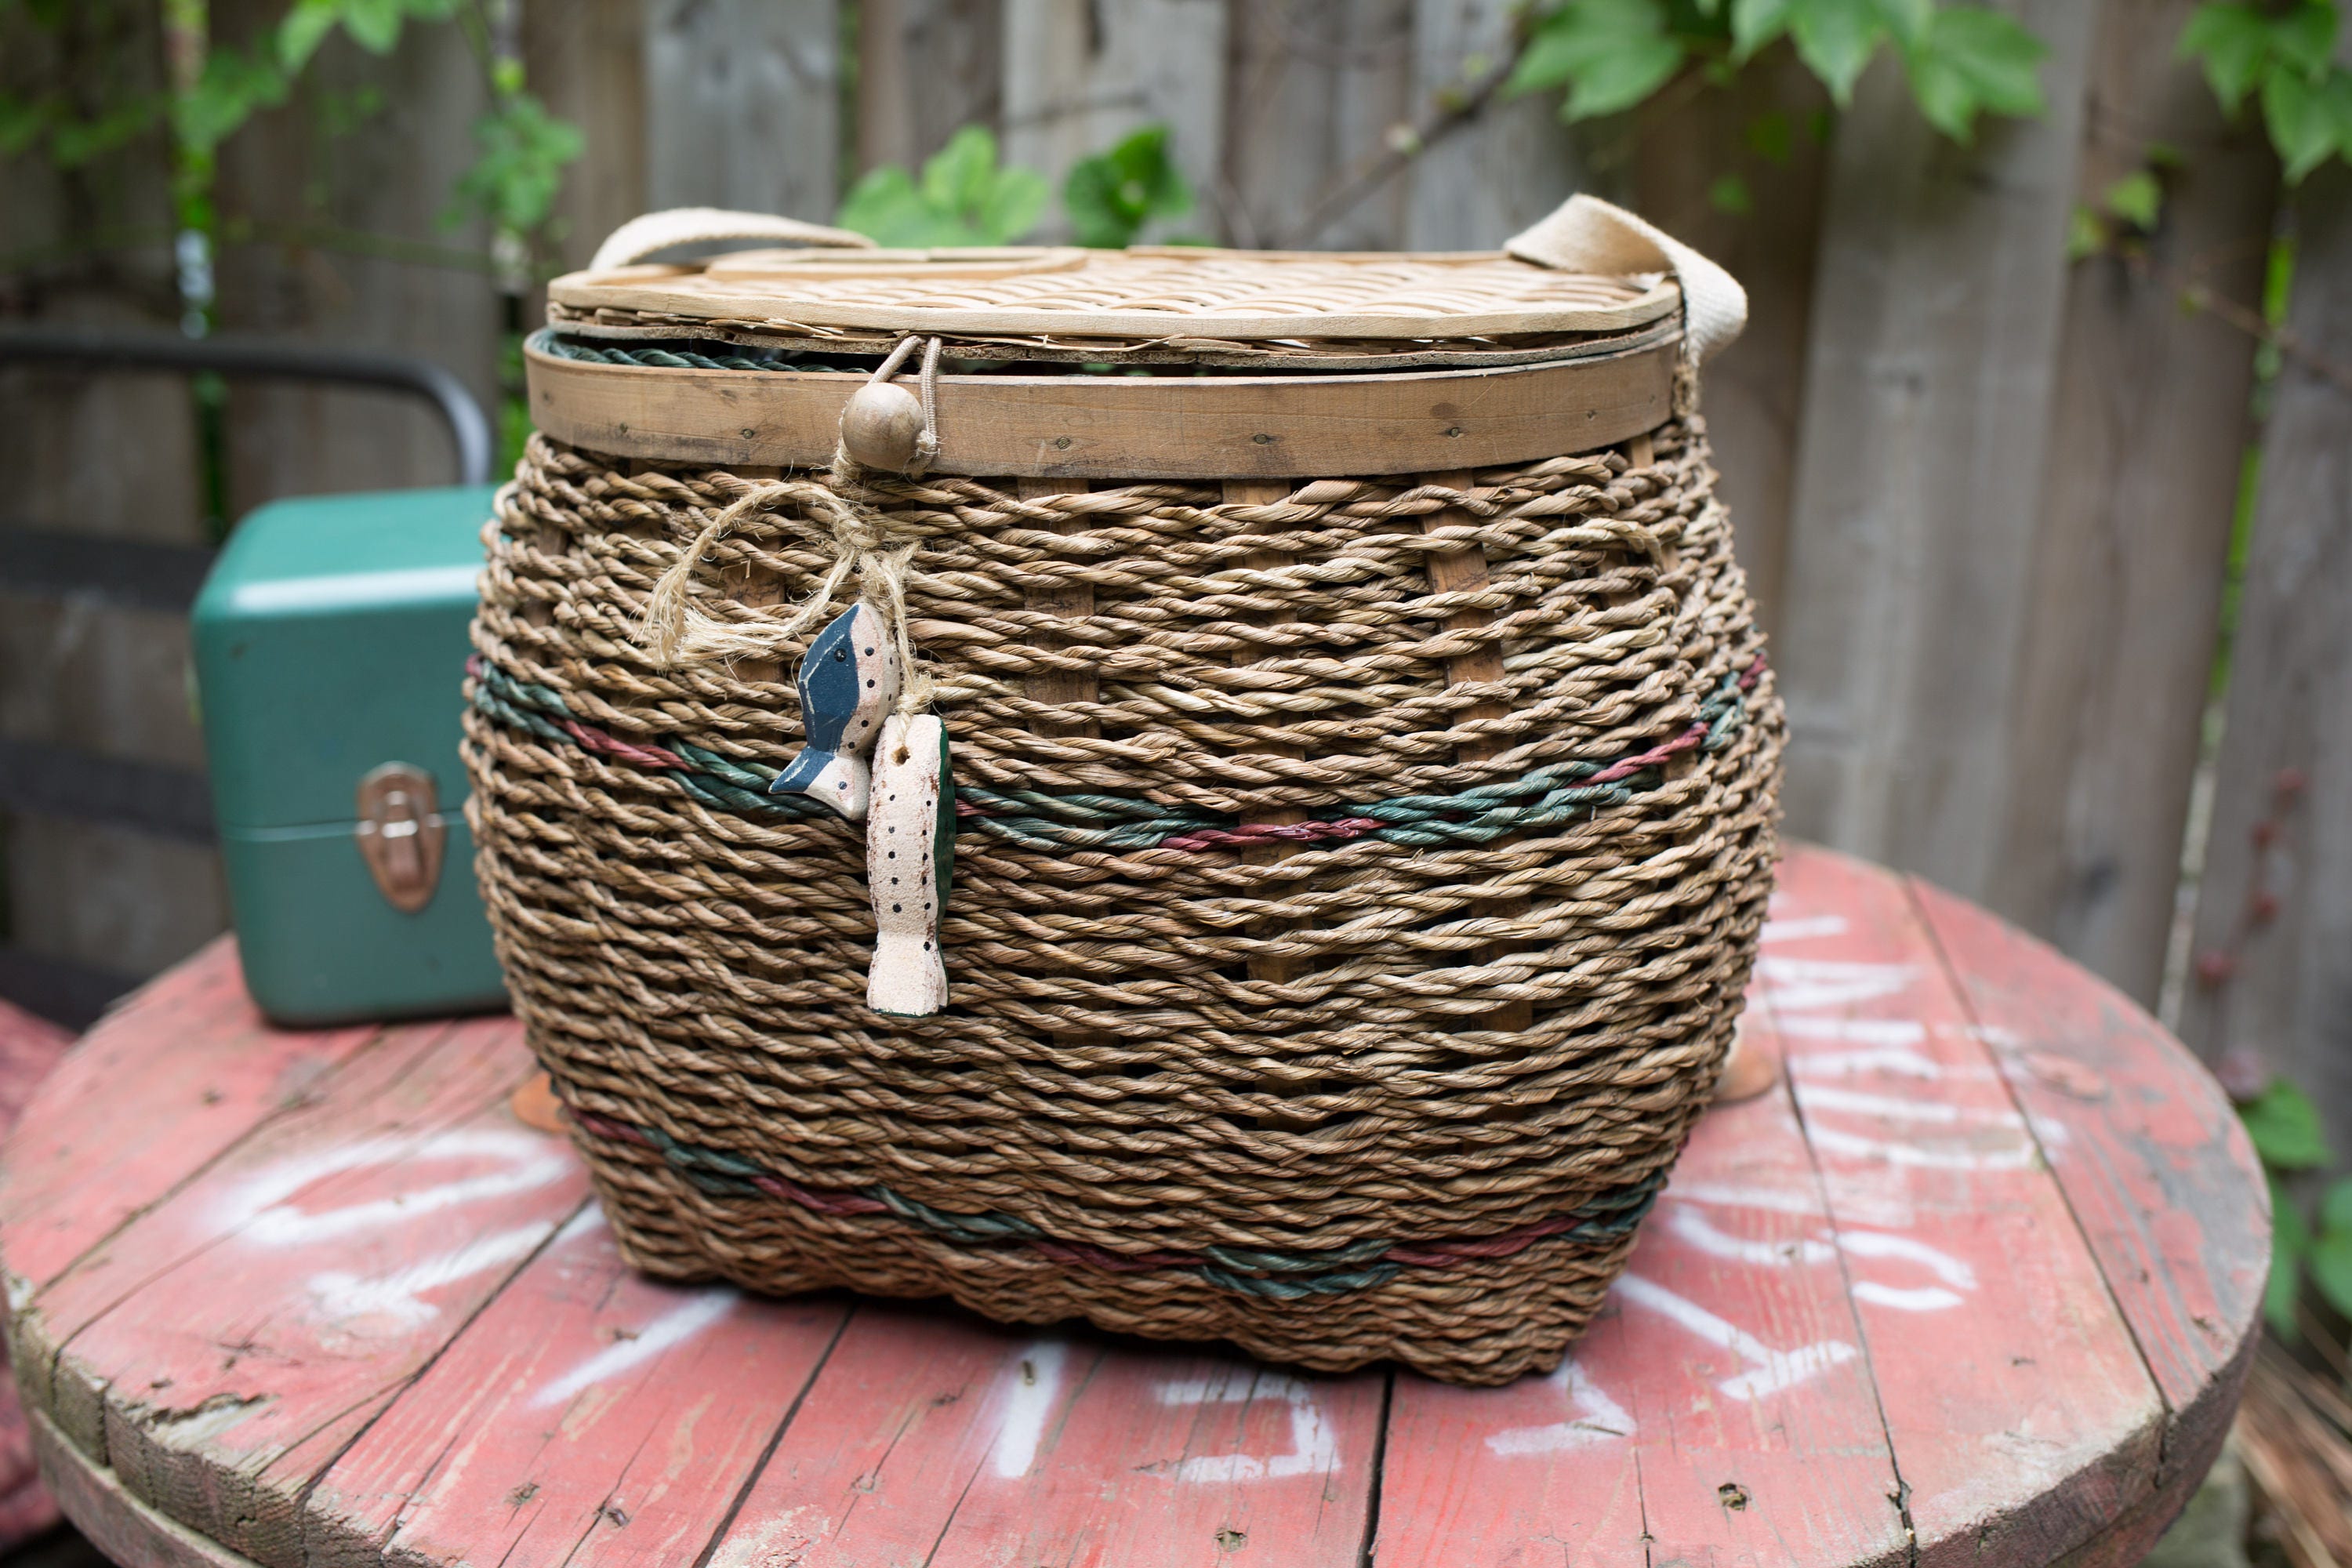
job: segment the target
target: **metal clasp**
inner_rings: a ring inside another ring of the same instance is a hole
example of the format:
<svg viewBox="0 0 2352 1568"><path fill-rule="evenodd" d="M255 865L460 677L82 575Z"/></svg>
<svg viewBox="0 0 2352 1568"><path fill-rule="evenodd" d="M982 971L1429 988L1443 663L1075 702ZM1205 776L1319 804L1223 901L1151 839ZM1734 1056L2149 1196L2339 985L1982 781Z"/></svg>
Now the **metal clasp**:
<svg viewBox="0 0 2352 1568"><path fill-rule="evenodd" d="M431 901L440 875L446 834L446 823L436 808L436 790L432 774L412 764L398 762L383 764L366 774L358 786L355 839L379 889L389 904L405 913L417 913Z"/></svg>

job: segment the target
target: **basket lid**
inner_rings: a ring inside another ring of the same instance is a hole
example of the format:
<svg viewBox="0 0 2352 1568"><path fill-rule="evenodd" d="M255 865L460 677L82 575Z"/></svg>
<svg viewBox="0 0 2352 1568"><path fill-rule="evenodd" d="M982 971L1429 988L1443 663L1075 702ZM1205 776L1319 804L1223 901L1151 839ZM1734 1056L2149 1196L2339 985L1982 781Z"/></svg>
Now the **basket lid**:
<svg viewBox="0 0 2352 1568"><path fill-rule="evenodd" d="M778 329L836 328L964 338L1013 336L1245 342L1487 338L1625 331L1670 316L1680 303L1675 280L1656 273L1613 277L1556 270L1498 253L1434 255L1288 253L1168 247L1111 251L1064 247L987 250L769 250L738 253L697 265L632 265L570 274L551 285L550 301L576 312L613 312Z"/></svg>
<svg viewBox="0 0 2352 1568"><path fill-rule="evenodd" d="M1176 348L1278 343L1395 348L1400 342L1502 342L1624 332L1684 314L1694 358L1728 340L1745 316L1744 296L1722 270L1622 210L1581 195L1495 253L1364 253L1256 251L1178 247L889 250L860 246L842 232L745 217L743 235L803 240L807 247L740 252L692 263L646 263L656 245L626 242L631 229L671 247L685 229L710 237L729 214L697 213L695 225L639 218L605 243L590 268L557 279L548 289L551 322L664 333L703 326L723 334L802 338L911 334L966 341L1107 342Z"/></svg>

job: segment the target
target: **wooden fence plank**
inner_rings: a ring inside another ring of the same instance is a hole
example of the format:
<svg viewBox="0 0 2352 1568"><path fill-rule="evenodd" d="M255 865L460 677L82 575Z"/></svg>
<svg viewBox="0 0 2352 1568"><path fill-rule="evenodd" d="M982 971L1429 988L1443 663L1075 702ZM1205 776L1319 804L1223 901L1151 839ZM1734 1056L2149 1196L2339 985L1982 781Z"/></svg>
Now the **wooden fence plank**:
<svg viewBox="0 0 2352 1568"><path fill-rule="evenodd" d="M1308 228L1319 197L1345 182L1352 171L1385 152L1390 129L1412 117L1415 18L1412 0L1301 0L1283 5L1236 4L1231 9L1233 73L1227 85L1221 195L1225 229L1233 244L1283 248L1393 249L1403 247L1408 203L1407 185L1397 181Z"/></svg>
<svg viewBox="0 0 2352 1568"><path fill-rule="evenodd" d="M2315 1097L2338 1155L2352 1151L2352 445L2344 435L2352 394L2303 360L2284 361L2264 439L2260 494L2245 574L2215 790L2210 842L2195 923L2201 976L2191 984L2182 1013L2182 1034L2209 1060L2235 1047L2255 1051ZM2309 179L2294 205L2299 251L2287 328L2300 344L2340 367L2352 363L2352 172L2336 163Z"/></svg>
<svg viewBox="0 0 2352 1568"><path fill-rule="evenodd" d="M645 0L526 0L521 8L521 43L528 87L553 114L579 127L586 142L581 158L567 167L553 209L554 255L546 259L566 270L584 267L600 241L622 223L647 210L646 75L643 49ZM534 299L523 323L536 326L542 308Z"/></svg>
<svg viewBox="0 0 2352 1568"><path fill-rule="evenodd" d="M643 47L646 76L647 203L652 208L706 205L830 223L837 201L839 23L835 0L647 0Z"/></svg>
<svg viewBox="0 0 2352 1568"><path fill-rule="evenodd" d="M1641 1568L1653 1562L1743 1563L1760 1568L1902 1563L1906 1545L1895 1477L1822 1196L1786 1088L1738 1105L1713 1109L1698 1125L1608 1308L1559 1373L1492 1390L1461 1390L1407 1374L1398 1377L1384 1467L1378 1563L1496 1564L1559 1560L1597 1568ZM1741 1026L1776 1053L1768 1018L1753 1009ZM1675 1326L1661 1354L1659 1317Z"/></svg>
<svg viewBox="0 0 2352 1568"><path fill-rule="evenodd" d="M1196 210L1184 226L1192 234L1215 234L1217 178L1221 169L1227 19L1224 0L1132 0L1112 6L1084 0L1003 0L1003 145L1005 160L1042 170L1057 194L1072 163L1107 148L1139 126L1158 121L1170 127L1171 155L1196 192ZM1055 239L1067 236L1057 203L1051 207L1042 235Z"/></svg>
<svg viewBox="0 0 2352 1568"><path fill-rule="evenodd" d="M1775 659L1792 724L1785 800L1790 831L1925 873L1965 894L1981 893L1990 875L2014 759L2002 742L2016 689L2053 415L2067 225L2074 199L2092 7L2068 0L2026 0L2011 8L2052 47L2042 70L2048 116L1980 125L1973 148L1956 147L1926 124L1891 59L1868 72L1835 134L1805 390L1788 578Z"/></svg>
<svg viewBox="0 0 2352 1568"><path fill-rule="evenodd" d="M623 1262L600 1210L584 1209L320 1480L304 1508L308 1560L329 1568L372 1568L393 1563L570 1563L575 1568L667 1568L695 1561L747 1484L845 1321L848 1305L833 1296L761 1302L724 1288L682 1289L649 1281Z"/></svg>
<svg viewBox="0 0 2352 1568"><path fill-rule="evenodd" d="M2122 994L2085 978L2058 952L1954 896L1914 880L1911 892L1979 1031L1993 1047L2005 1082L2036 1130L2042 1151L2106 1278L2168 1407L2164 1472L2203 1471L2228 1427L2253 1346L2271 1251L2268 1231L2246 1225L2242 1203L2221 1198L2260 1187L2262 1172L2241 1122L2219 1088L2198 1072L2184 1048Z"/></svg>
<svg viewBox="0 0 2352 1568"><path fill-rule="evenodd" d="M0 525L184 544L207 542L193 400L186 377L47 364L0 367L0 456L10 479ZM59 168L42 142L0 160L0 322L172 335L183 314L174 276L168 136L156 126L71 168ZM208 850L116 826L26 813L0 813L0 937L33 955L140 978L184 955L227 924L217 862ZM185 633L177 619L108 605L7 593L0 600L0 736L142 760L191 762L201 753L184 699ZM0 22L0 94L28 104L56 96L91 119L162 91L167 76L161 7L94 5L58 7L51 26L17 8Z"/></svg>
<svg viewBox="0 0 2352 1568"><path fill-rule="evenodd" d="M2030 1125L2011 1098L1897 877L1836 855L1803 854L1784 861L1774 910L1786 937L1759 961L1757 999L1769 1009L1843 1251L1917 1265L1900 1288L1853 1293L1923 1568L1992 1560L2047 1563L2081 1545L2154 1488L2166 1421L2158 1392ZM1922 1311L1935 1311L1937 1332L1919 1332ZM1906 1224L1883 1224L1888 1209L1903 1210Z"/></svg>
<svg viewBox="0 0 2352 1568"><path fill-rule="evenodd" d="M1748 292L1749 318L1741 337L1706 366L1701 405L1735 528L1735 547L1768 638L1780 632L1799 446L1798 412L1803 407L1816 263L1828 170L1828 146L1813 128L1828 109L1828 95L1791 51L1774 49L1744 68L1728 89L1671 89L1633 115L1625 132L1633 145L1593 150L1622 162L1612 176L1636 211L1728 268ZM1726 178L1742 181L1750 210L1727 210L1717 184Z"/></svg>
<svg viewBox="0 0 2352 1568"><path fill-rule="evenodd" d="M57 1356L47 1412L83 1451L110 1464L136 1495L174 1519L272 1568L295 1568L302 1560L299 1504L310 1483L583 1202L585 1173L562 1142L520 1127L506 1103L530 1062L509 1019L398 1029L324 1084L318 1100L259 1132L87 1258L34 1300L39 1323L17 1331L19 1348L45 1342Z"/></svg>
<svg viewBox="0 0 2352 1568"><path fill-rule="evenodd" d="M444 226L456 180L479 155L472 128L488 106L483 73L454 24L411 24L390 56L372 56L339 34L326 41L286 107L263 111L220 149L216 198L226 235L218 265L221 324L230 329L418 354L451 370L488 410L496 410L504 305L490 274L488 235L478 220ZM451 440L436 414L416 398L268 381L232 384L226 433L231 516L278 496L448 484L457 479ZM212 11L215 37L238 48L272 37L285 8L270 0L218 0ZM380 92L382 108L338 137L317 131L331 100L348 115L356 94Z"/></svg>
<svg viewBox="0 0 2352 1568"><path fill-rule="evenodd" d="M2099 257L2076 264L2067 281L2041 545L2023 589L2030 598L2014 705L2005 737L1981 737L2006 757L2005 819L1976 886L1988 903L2153 1007L2162 979L2239 483L2246 450L2254 339L2217 315L2183 310L2189 281L2243 306L2260 300L2276 187L2275 163L2255 116L2225 122L2200 71L2173 52L2194 0L2107 0L2095 37L2079 193L2089 203L2168 145L2181 161L2166 170L2162 221L2139 260Z"/></svg>
<svg viewBox="0 0 2352 1568"><path fill-rule="evenodd" d="M858 8L856 163L860 171L885 164L917 169L966 123L997 129L1003 110L1003 0L867 0Z"/></svg>
<svg viewBox="0 0 2352 1568"><path fill-rule="evenodd" d="M830 1568L884 1562L925 1562L945 1568L1005 1563L1078 1563L1142 1568L1219 1561L1249 1546L1251 1558L1297 1568L1358 1563L1376 1466L1386 1378L1377 1372L1334 1379L1286 1373L1225 1352L1190 1356L1109 1344L1095 1337L1004 1328L926 1311L862 1305L711 1559L709 1568L763 1568L781 1562Z"/></svg>
<svg viewBox="0 0 2352 1568"><path fill-rule="evenodd" d="M1535 95L1511 101L1490 101L1478 115L1433 142L1413 160L1408 174L1403 243L1412 249L1443 250L1491 248L1553 210L1579 187L1581 161L1578 139L1559 118L1553 95ZM1462 92L1509 58L1519 6L1506 0L1415 0L1412 9L1412 110L1424 114L1444 94Z"/></svg>

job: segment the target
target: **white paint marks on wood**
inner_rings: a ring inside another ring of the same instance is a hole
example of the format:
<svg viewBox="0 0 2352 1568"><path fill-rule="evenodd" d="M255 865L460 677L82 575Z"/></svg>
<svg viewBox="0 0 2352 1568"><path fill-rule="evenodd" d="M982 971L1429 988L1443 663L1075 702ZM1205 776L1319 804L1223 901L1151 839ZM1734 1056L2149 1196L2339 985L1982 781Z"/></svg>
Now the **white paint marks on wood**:
<svg viewBox="0 0 2352 1568"><path fill-rule="evenodd" d="M1041 1341L1024 1347L1009 1360L997 1383L1004 1415L991 1450L991 1467L998 1479L1017 1479L1027 1476L1034 1461L1046 1420L1056 1402L1068 1356L1068 1344L1060 1341Z"/></svg>
<svg viewBox="0 0 2352 1568"><path fill-rule="evenodd" d="M1156 1392L1160 1404L1177 1406L1227 1403L1257 1404L1279 1401L1287 1405L1291 1447L1287 1452L1269 1456L1237 1452L1188 1457L1174 1470L1173 1479L1181 1482L1227 1482L1261 1480L1333 1472L1342 1468L1335 1435L1315 1395L1312 1384L1285 1374L1238 1368L1223 1378L1178 1380L1160 1384Z"/></svg>
<svg viewBox="0 0 2352 1568"><path fill-rule="evenodd" d="M1571 1356L1545 1380L1562 1391L1570 1410L1584 1412L1581 1416L1547 1425L1507 1429L1486 1438L1487 1448L1499 1457L1541 1456L1633 1436L1636 1426L1627 1411L1591 1381Z"/></svg>
<svg viewBox="0 0 2352 1568"><path fill-rule="evenodd" d="M626 1372L693 1338L724 1320L742 1298L733 1289L713 1288L687 1294L667 1312L572 1367L534 1394L530 1404L538 1409L562 1404L580 1393Z"/></svg>

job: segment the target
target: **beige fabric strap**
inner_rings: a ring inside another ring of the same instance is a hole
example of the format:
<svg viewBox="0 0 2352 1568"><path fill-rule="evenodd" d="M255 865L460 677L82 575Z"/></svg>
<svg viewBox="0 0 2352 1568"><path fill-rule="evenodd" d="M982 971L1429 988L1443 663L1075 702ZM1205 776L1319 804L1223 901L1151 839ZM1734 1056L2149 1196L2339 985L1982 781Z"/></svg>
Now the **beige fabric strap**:
<svg viewBox="0 0 2352 1568"><path fill-rule="evenodd" d="M622 225L601 245L589 264L591 271L625 265L674 247L738 240L775 240L814 247L872 247L875 242L866 236L781 216L703 207L670 209L641 216Z"/></svg>
<svg viewBox="0 0 2352 1568"><path fill-rule="evenodd" d="M1747 320L1747 297L1741 286L1721 267L1639 217L1613 205L1585 195L1575 195L1550 215L1506 242L1505 252L1521 259L1557 268L1607 275L1664 271L1675 274L1685 298L1686 353L1694 362L1702 361L1737 338Z"/></svg>

